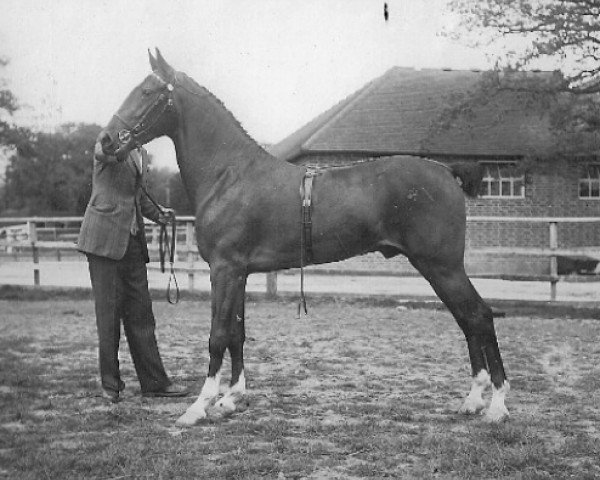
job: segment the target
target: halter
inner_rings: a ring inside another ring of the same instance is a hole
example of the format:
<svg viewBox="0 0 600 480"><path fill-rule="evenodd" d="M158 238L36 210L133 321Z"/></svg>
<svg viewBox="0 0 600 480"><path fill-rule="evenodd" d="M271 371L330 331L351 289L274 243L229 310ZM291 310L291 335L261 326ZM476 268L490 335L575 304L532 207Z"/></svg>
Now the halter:
<svg viewBox="0 0 600 480"><path fill-rule="evenodd" d="M177 81L176 74L171 82L167 82L154 72L151 74L162 83L161 90L167 91L161 93L152 105L147 108L139 122L133 127L117 113L112 116L123 124L126 128L118 131L118 139L121 146L133 141L136 147L140 147L143 143L138 140L151 129L160 119L165 111L173 106L173 92Z"/></svg>

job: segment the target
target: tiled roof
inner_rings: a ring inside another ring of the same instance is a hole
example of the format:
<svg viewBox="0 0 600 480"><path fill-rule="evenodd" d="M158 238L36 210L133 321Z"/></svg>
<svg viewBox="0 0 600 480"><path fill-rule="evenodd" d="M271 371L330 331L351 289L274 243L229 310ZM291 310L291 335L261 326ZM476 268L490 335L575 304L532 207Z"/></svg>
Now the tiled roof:
<svg viewBox="0 0 600 480"><path fill-rule="evenodd" d="M418 70L395 67L314 119L270 149L275 156L290 161L304 154L327 152L364 152L371 155L394 154L481 156L500 157L550 153L555 135L550 128L547 109L538 109L528 93L511 88L501 88L487 101L477 103L468 114L460 116L443 128L441 121L465 96L476 89L485 73L477 71L440 70L430 69ZM552 72L528 72L527 77L535 81L546 82L556 77ZM600 145L595 136L588 135L583 146L579 135L577 149L585 148L598 150Z"/></svg>

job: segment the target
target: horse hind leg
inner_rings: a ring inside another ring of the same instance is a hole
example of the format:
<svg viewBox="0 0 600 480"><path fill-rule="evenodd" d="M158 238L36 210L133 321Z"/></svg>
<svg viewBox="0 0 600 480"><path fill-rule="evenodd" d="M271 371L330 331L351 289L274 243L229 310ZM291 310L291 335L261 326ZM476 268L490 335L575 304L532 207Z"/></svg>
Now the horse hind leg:
<svg viewBox="0 0 600 480"><path fill-rule="evenodd" d="M491 310L480 297L468 278L461 262L452 267L426 259L415 260L411 259L412 263L424 276L453 315L465 336L467 343L472 371L472 379L471 390L459 410L463 414L471 414L478 413L485 409L483 394L488 385L492 384L492 399L484 417L488 422L498 422L508 417L508 411L505 405L505 397L510 388L506 376L498 344Z"/></svg>
<svg viewBox="0 0 600 480"><path fill-rule="evenodd" d="M470 391L459 409L459 413L469 415L478 413L484 410L486 405L482 395L491 384L490 376L487 370L482 369L477 372L479 373L473 375Z"/></svg>

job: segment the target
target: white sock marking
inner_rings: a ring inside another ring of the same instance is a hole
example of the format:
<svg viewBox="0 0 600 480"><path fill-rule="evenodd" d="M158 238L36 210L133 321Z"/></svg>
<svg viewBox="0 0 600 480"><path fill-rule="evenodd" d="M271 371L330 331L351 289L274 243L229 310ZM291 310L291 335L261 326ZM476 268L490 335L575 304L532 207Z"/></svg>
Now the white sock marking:
<svg viewBox="0 0 600 480"><path fill-rule="evenodd" d="M221 376L221 373L219 369L214 377L207 377L197 400L187 409L185 414L181 418L182 422L184 417L200 419L206 417L206 408L209 406L213 399L217 397L219 393L219 388Z"/></svg>
<svg viewBox="0 0 600 480"><path fill-rule="evenodd" d="M497 389L493 387L492 399L489 407L485 415L486 421L498 423L508 417L509 413L505 405L505 398L510 390L509 382L505 380L502 386Z"/></svg>
<svg viewBox="0 0 600 480"><path fill-rule="evenodd" d="M232 412L236 410L236 402L245 394L246 390L246 383L243 369L239 377L237 382L232 386L229 389L223 397L216 404L217 407L223 408L228 411Z"/></svg>
<svg viewBox="0 0 600 480"><path fill-rule="evenodd" d="M471 414L477 413L484 409L485 405L483 398L483 393L487 387L491 384L490 375L486 370L481 370L472 380L471 389L463 404L460 409L460 413Z"/></svg>

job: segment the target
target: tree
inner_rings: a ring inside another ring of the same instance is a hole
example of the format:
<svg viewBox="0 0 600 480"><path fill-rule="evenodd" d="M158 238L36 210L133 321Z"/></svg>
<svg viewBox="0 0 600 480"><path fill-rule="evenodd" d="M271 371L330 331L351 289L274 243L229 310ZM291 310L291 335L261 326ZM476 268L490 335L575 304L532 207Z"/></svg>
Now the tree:
<svg viewBox="0 0 600 480"><path fill-rule="evenodd" d="M193 216L195 213L194 209L189 199L188 195L181 178L180 171L172 174L169 181L170 193L170 206L175 209L176 213L179 215L188 215Z"/></svg>
<svg viewBox="0 0 600 480"><path fill-rule="evenodd" d="M190 204L181 179L179 172L174 172L168 168L155 169L151 167L148 181L151 194L156 201L162 205L175 209L177 215L193 215L193 210ZM151 164L152 158L149 159Z"/></svg>
<svg viewBox="0 0 600 480"><path fill-rule="evenodd" d="M94 142L102 127L91 124L70 124L62 125L56 133L37 133L31 138L28 149L21 148L10 158L6 173L6 181L3 202L10 214L31 215L79 215L83 214L91 193L92 159Z"/></svg>
<svg viewBox="0 0 600 480"><path fill-rule="evenodd" d="M18 102L12 91L8 88L6 80L0 76L0 147L7 147L26 148L27 141L30 139L31 132L26 128L16 126L10 121L13 115L19 108ZM0 57L0 69L4 68L9 63L6 58Z"/></svg>
<svg viewBox="0 0 600 480"><path fill-rule="evenodd" d="M576 93L600 92L600 3L594 0L451 0L449 6L460 18L458 29L449 34L455 38L462 39L475 46L500 47L501 51L497 58L498 65L516 70L545 62L562 71L567 81L560 88ZM522 48L518 49L518 43L523 44Z"/></svg>
<svg viewBox="0 0 600 480"><path fill-rule="evenodd" d="M7 120L18 108L16 99L12 92L7 87L7 83L5 79L0 77L0 144L5 144L9 127ZM4 58L0 57L0 68L4 68L9 62Z"/></svg>
<svg viewBox="0 0 600 480"><path fill-rule="evenodd" d="M16 149L28 151L28 141L31 136L31 132L26 128L16 126L12 121L12 115L18 110L19 106L16 98L12 92L8 87L7 81L0 74L0 212L5 206L1 200L6 198L5 177L4 172L6 164L5 160L10 153ZM8 60L0 55L0 71L8 64Z"/></svg>
<svg viewBox="0 0 600 480"><path fill-rule="evenodd" d="M550 150L559 153L575 152L578 147L583 153L591 143L589 133L596 133L600 126L600 2L591 0L449 0L449 7L460 16L457 28L446 34L471 46L494 51L495 69L483 76L479 85L448 109L443 120L447 124L472 109L474 105L484 105L498 97L507 89L520 91L528 109L535 114L547 116L554 134L554 144ZM555 74L528 72L524 70L535 69L555 70ZM547 163L548 159L539 158Z"/></svg>

